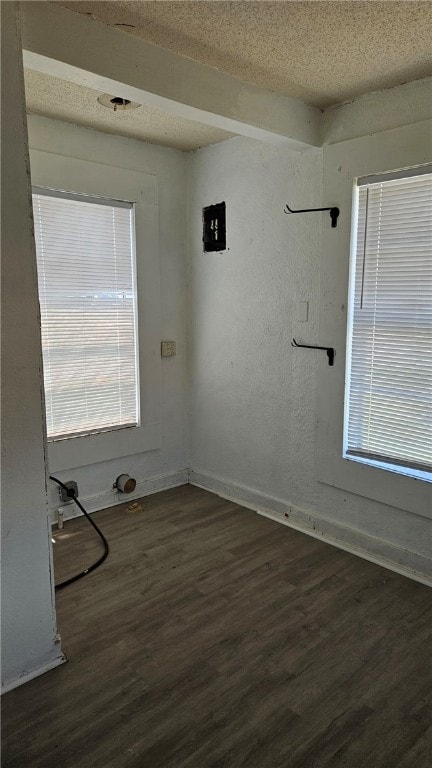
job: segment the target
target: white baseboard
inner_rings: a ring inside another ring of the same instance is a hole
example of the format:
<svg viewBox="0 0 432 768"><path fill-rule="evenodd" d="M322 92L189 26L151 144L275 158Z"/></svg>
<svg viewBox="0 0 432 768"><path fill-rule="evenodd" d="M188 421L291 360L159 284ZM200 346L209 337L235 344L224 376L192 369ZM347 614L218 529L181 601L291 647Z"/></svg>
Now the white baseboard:
<svg viewBox="0 0 432 768"><path fill-rule="evenodd" d="M66 657L63 654L52 661L46 663L27 673L21 676L17 679L6 684L2 685L1 693L2 695L53 669L63 664L67 661Z"/></svg>
<svg viewBox="0 0 432 768"><path fill-rule="evenodd" d="M130 501L164 490L187 484L189 480L189 469L184 469L175 473L157 476L152 478L137 482L136 488L134 493L124 494L113 488L99 494L85 497L78 497L81 503L89 513L121 504ZM63 512L64 520L70 519L83 515L78 507L72 501L65 504L60 504L52 507L50 511L53 524L56 522L56 514L57 510Z"/></svg>
<svg viewBox="0 0 432 768"><path fill-rule="evenodd" d="M202 488L250 509L279 523L292 528L417 581L432 586L432 563L428 558L409 550L400 548L391 543L374 537L352 528L347 527L321 517L314 512L294 506L289 502L262 493L254 489L196 470L183 469L175 473L163 475L138 482L135 491L131 494L124 495L113 489L100 494L80 498L81 502L90 513L188 483ZM52 508L51 515L54 524L56 510L61 509L65 520L82 515L80 511L73 502Z"/></svg>
<svg viewBox="0 0 432 768"><path fill-rule="evenodd" d="M221 478L194 470L189 470L189 483L197 486L254 511L275 521L346 551L426 585L432 586L432 564L429 559L412 551L400 548L390 543L356 530L325 519L312 512L300 508L280 499L266 495L254 489L236 484Z"/></svg>

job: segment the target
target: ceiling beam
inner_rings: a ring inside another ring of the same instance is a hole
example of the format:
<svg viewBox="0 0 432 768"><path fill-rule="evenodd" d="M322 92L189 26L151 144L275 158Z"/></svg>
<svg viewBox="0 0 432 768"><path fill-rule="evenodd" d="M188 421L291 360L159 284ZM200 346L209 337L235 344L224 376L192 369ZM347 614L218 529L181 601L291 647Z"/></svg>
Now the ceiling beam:
<svg viewBox="0 0 432 768"><path fill-rule="evenodd" d="M96 90L110 93L166 111L172 114L255 139L300 150L320 145L321 112L317 108L309 106L300 101L239 80L222 72L98 22L83 15L46 2L24 2L23 7L23 45L25 66Z"/></svg>

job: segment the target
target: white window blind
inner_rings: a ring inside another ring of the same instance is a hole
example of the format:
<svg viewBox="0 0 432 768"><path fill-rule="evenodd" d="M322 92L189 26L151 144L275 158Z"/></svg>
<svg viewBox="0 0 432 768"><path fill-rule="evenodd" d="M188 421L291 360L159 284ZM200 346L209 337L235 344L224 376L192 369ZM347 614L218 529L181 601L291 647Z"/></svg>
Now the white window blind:
<svg viewBox="0 0 432 768"><path fill-rule="evenodd" d="M359 180L357 221L348 359L345 434L345 455L361 457L430 473L432 467L432 173L418 171L402 178L400 174L380 178Z"/></svg>
<svg viewBox="0 0 432 768"><path fill-rule="evenodd" d="M135 268L132 204L122 202L34 188L33 203L41 320L47 426L48 439L58 439L94 433L138 424Z"/></svg>

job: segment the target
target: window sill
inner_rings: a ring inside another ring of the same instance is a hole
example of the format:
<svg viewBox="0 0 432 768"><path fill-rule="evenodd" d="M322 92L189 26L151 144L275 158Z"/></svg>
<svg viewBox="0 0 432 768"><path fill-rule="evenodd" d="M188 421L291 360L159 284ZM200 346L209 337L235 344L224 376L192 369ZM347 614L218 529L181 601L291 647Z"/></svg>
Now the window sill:
<svg viewBox="0 0 432 768"><path fill-rule="evenodd" d="M49 442L48 447L48 464L51 473L93 464L145 452L151 450L155 450L161 447L161 431L159 422L155 422L135 427L125 428L113 431L108 431L90 435Z"/></svg>
<svg viewBox="0 0 432 768"><path fill-rule="evenodd" d="M77 439L87 437L92 437L101 434L116 432L123 429L138 428L140 425L136 423L129 423L127 424L123 424L112 426L86 431L49 437L47 439L48 444L59 443L65 440Z"/></svg>
<svg viewBox="0 0 432 768"><path fill-rule="evenodd" d="M317 477L318 481L330 486L344 490L367 499L373 500L396 508L404 510L428 519L432 519L432 484L419 478L400 473L400 466L397 472L383 469L382 465L372 465L363 461L344 458L340 455L331 454L329 450L317 450Z"/></svg>
<svg viewBox="0 0 432 768"><path fill-rule="evenodd" d="M420 470L413 469L399 465L381 461L374 460L369 458L344 454L343 459L349 461L353 461L373 467L398 474L404 476L409 477L427 482L432 484L432 472L428 472Z"/></svg>

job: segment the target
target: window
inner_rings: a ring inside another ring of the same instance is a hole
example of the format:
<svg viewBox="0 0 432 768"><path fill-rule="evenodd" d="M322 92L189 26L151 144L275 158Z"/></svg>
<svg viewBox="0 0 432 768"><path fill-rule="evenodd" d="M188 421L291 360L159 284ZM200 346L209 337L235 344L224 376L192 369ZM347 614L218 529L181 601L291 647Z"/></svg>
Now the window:
<svg viewBox="0 0 432 768"><path fill-rule="evenodd" d="M138 402L134 233L134 208L130 203L38 188L33 189L33 203L41 321L48 440L57 440L138 425Z"/></svg>
<svg viewBox="0 0 432 768"><path fill-rule="evenodd" d="M356 194L356 220L354 224L347 368L344 456L426 479L431 479L432 456L432 174L429 166L403 172L359 179Z"/></svg>

